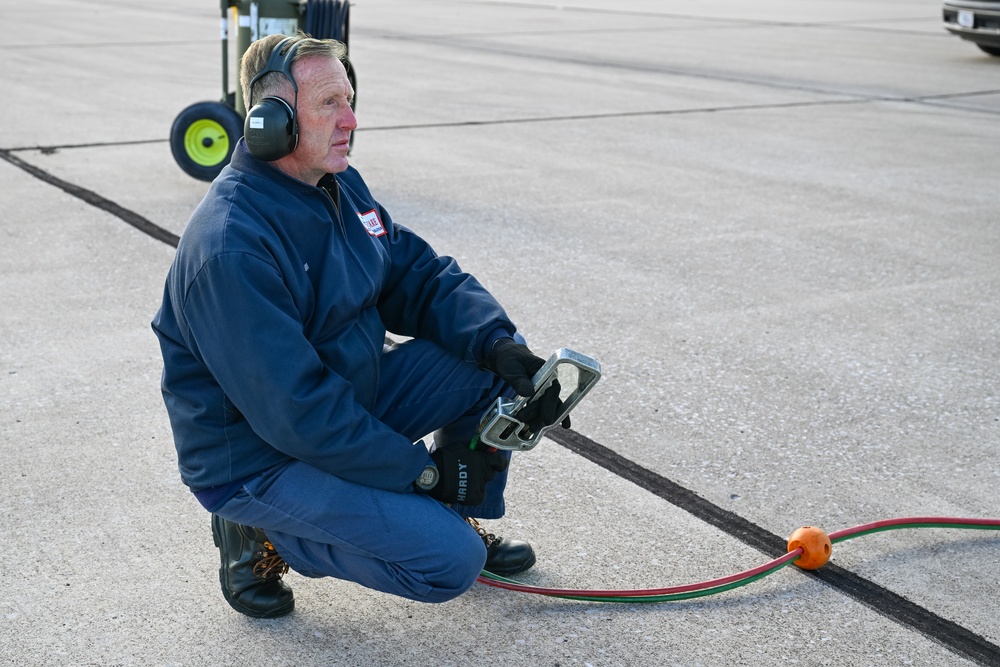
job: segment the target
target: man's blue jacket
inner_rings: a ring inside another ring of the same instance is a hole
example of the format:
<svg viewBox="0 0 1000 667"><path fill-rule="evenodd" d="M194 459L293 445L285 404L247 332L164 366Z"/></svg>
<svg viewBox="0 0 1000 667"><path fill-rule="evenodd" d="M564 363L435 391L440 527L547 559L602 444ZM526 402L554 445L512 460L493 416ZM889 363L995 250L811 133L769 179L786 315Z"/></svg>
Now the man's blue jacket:
<svg viewBox="0 0 1000 667"><path fill-rule="evenodd" d="M492 339L516 331L503 309L477 280L461 270L453 258L438 256L422 238L391 220L354 168L323 180L320 188L305 184L250 156L241 140L230 162L213 184L186 227L167 278L162 306L152 322L164 359L162 391L173 432L183 481L194 491L232 484L294 457L354 483L406 493L431 459L424 447L391 430L372 415L378 388L380 359L387 330L403 336L429 339L468 361L481 362Z"/></svg>

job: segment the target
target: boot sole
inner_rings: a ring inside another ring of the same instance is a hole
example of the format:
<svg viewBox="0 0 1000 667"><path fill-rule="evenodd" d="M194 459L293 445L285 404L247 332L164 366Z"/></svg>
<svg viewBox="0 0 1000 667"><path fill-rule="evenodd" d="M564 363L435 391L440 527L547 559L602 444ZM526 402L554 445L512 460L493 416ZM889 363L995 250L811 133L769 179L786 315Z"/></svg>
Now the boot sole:
<svg viewBox="0 0 1000 667"><path fill-rule="evenodd" d="M235 610L249 617L265 619L274 618L284 616L290 613L294 610L294 598L288 604L263 612L248 608L240 604L232 595L226 587L224 581L224 574L220 567L220 583L224 597L229 605Z"/></svg>
<svg viewBox="0 0 1000 667"><path fill-rule="evenodd" d="M484 567L485 571L502 576L509 576L519 574L528 570L536 564L536 555L532 552L531 555L520 564L512 567L502 568L491 568L488 563Z"/></svg>
<svg viewBox="0 0 1000 667"><path fill-rule="evenodd" d="M522 573L532 568L536 564L536 560L533 558L514 568L491 568L485 565L484 570L493 574L504 576L510 576Z"/></svg>

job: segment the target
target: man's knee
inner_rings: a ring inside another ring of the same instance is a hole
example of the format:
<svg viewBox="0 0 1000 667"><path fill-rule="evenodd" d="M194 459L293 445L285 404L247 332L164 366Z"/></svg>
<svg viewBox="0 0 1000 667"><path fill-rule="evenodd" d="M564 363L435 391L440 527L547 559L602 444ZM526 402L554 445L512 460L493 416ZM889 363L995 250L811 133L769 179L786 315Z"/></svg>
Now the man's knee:
<svg viewBox="0 0 1000 667"><path fill-rule="evenodd" d="M457 540L442 550L436 567L428 568L429 572L424 574L424 580L431 589L421 597L423 602L436 603L447 602L468 591L475 583L485 563L486 557L486 548L480 537L470 530L468 536L463 535L461 540Z"/></svg>

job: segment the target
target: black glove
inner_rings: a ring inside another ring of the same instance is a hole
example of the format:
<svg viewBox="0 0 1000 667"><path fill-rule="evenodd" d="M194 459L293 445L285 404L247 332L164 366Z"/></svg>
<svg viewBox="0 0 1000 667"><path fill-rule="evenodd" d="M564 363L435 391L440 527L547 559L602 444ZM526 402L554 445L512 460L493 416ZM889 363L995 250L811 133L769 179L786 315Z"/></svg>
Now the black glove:
<svg viewBox="0 0 1000 667"><path fill-rule="evenodd" d="M443 503L457 503L473 506L481 504L485 501L487 482L493 479L497 473L505 470L508 464L507 458L500 452L494 451L473 450L459 444L433 451L431 457L438 469L439 477L437 484L425 493Z"/></svg>
<svg viewBox="0 0 1000 667"><path fill-rule="evenodd" d="M542 359L533 354L527 346L517 343L511 338L502 338L495 343L484 364L485 368L495 373L510 385L521 396L530 397L534 392L532 378L545 363ZM552 425L561 411L562 403L559 399L560 385L556 379L540 396L525 405L514 417L527 425L530 431L537 432L543 428ZM568 415L561 424L563 428L570 428L570 419Z"/></svg>
<svg viewBox="0 0 1000 667"><path fill-rule="evenodd" d="M553 380L550 386L533 400L529 402L513 416L526 425L530 433L536 433L542 429L555 423L556 419L562 410L562 402L559 398L560 386L557 380ZM570 418L568 414L562 421L562 428L570 428Z"/></svg>
<svg viewBox="0 0 1000 667"><path fill-rule="evenodd" d="M534 393L532 378L544 364L543 360L532 353L527 346L515 342L513 338L501 338L493 346L484 363L485 368L493 372L506 382L511 385L518 395L528 397Z"/></svg>

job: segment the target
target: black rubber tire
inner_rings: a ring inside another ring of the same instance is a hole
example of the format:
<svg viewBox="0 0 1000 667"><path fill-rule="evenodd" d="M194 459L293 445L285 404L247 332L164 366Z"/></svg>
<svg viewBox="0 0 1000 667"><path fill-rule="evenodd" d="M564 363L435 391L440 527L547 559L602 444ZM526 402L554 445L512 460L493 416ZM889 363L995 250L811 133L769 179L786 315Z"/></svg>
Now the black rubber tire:
<svg viewBox="0 0 1000 667"><path fill-rule="evenodd" d="M192 104L183 110L175 119L172 125L170 136L171 151L175 160L183 171L194 178L205 181L212 181L229 162L234 148L244 132L244 119L234 108L222 102L211 101Z"/></svg>
<svg viewBox="0 0 1000 667"><path fill-rule="evenodd" d="M976 44L980 49L986 53L992 56L1000 57L1000 47L996 46L991 46L980 44Z"/></svg>

